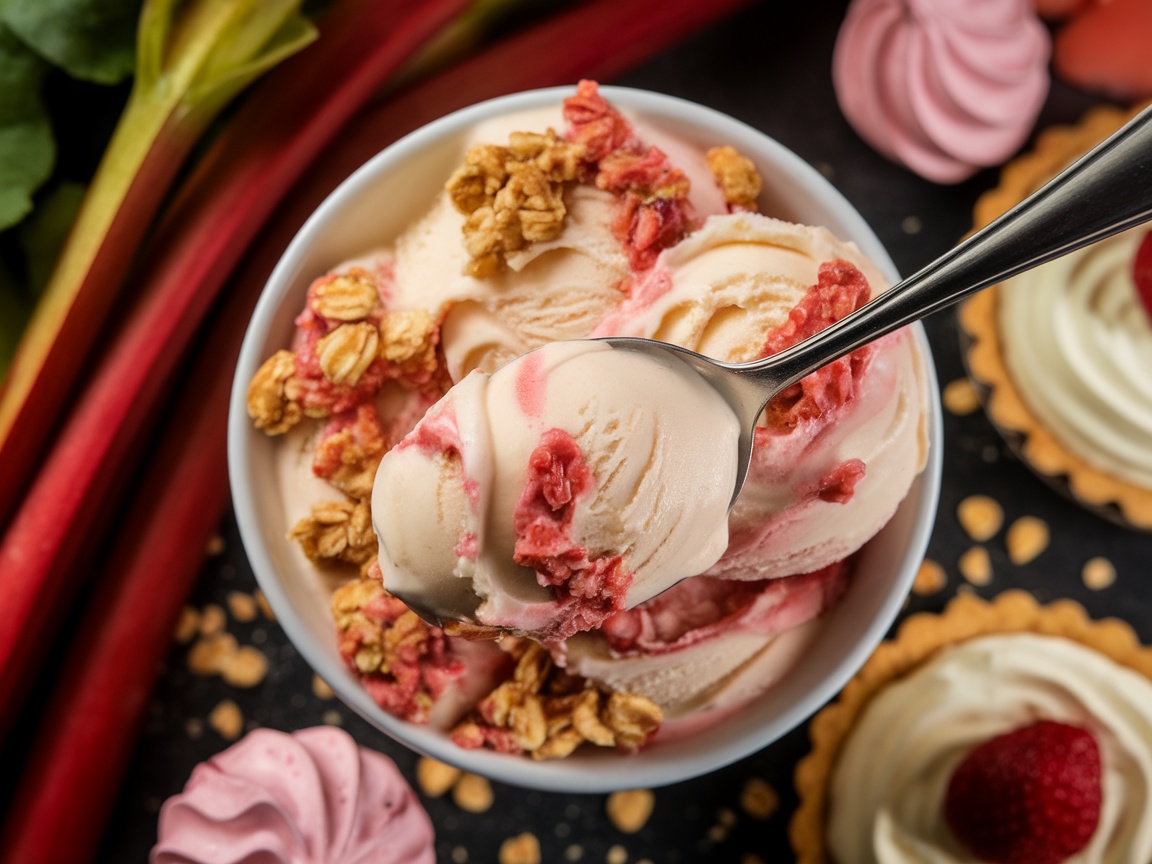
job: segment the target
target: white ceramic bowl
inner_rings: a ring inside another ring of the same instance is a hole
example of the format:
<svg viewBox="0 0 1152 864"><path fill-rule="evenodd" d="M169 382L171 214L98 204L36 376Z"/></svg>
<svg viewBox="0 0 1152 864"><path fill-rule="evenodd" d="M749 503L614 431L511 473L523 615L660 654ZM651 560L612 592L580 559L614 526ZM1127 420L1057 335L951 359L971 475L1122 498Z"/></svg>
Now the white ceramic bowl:
<svg viewBox="0 0 1152 864"><path fill-rule="evenodd" d="M935 379L931 379L930 454L928 463L890 523L863 550L846 595L828 614L814 645L783 680L738 713L685 741L660 742L632 756L589 747L564 760L543 761L455 747L442 732L401 721L384 712L372 701L338 656L327 588L287 536L288 528L276 481L274 458L277 441L254 429L244 407L247 384L263 359L290 342L292 323L311 280L338 263L381 244L404 228L403 218L432 200L425 176L447 177L459 158L464 133L471 125L503 113L557 104L572 88L526 92L485 102L436 121L388 147L351 176L318 208L294 239L271 276L253 316L239 360L232 397L229 436L230 471L234 504L243 542L260 585L290 639L313 668L351 708L392 737L418 751L500 781L555 791L596 792L672 783L714 770L763 748L799 724L834 696L869 656L896 617L922 559L934 521L941 471L941 418ZM728 142L755 160L766 181L761 206L764 213L793 221L826 226L839 237L852 240L894 280L895 269L879 241L855 209L812 167L759 131L705 107L663 95L606 86L601 90L613 104L690 142ZM924 329L915 324L929 377L933 368Z"/></svg>

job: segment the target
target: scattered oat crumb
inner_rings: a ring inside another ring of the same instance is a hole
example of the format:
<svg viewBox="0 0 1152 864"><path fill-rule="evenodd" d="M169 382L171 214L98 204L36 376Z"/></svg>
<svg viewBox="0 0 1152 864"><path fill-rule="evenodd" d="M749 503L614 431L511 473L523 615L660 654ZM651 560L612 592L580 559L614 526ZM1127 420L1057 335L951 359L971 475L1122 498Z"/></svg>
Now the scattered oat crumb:
<svg viewBox="0 0 1152 864"><path fill-rule="evenodd" d="M180 612L173 635L173 640L180 644L187 644L199 632L199 613L193 606L185 605Z"/></svg>
<svg viewBox="0 0 1152 864"><path fill-rule="evenodd" d="M540 864L541 858L541 851L539 841L534 834L526 832L517 836L506 839L501 845L499 852L499 864Z"/></svg>
<svg viewBox="0 0 1152 864"><path fill-rule="evenodd" d="M738 817L735 811L729 808L721 808L717 813L717 819L720 824L727 828L734 828L738 822Z"/></svg>
<svg viewBox="0 0 1152 864"><path fill-rule="evenodd" d="M991 497L982 495L972 495L961 501L957 509L957 517L962 527L974 541L981 542L988 540L998 532L1003 524L1004 514L1000 504Z"/></svg>
<svg viewBox="0 0 1152 864"><path fill-rule="evenodd" d="M276 620L275 615L263 592L258 588L253 594L257 604L265 618L272 621Z"/></svg>
<svg viewBox="0 0 1152 864"><path fill-rule="evenodd" d="M462 846L457 846L452 849L451 856L453 864L466 864L470 858L466 848Z"/></svg>
<svg viewBox="0 0 1152 864"><path fill-rule="evenodd" d="M208 717L208 724L223 738L229 741L236 740L241 734L243 727L243 715L238 705L232 699L224 699L213 708Z"/></svg>
<svg viewBox="0 0 1152 864"><path fill-rule="evenodd" d="M189 650L186 660L187 667L194 675L207 676L219 673L239 649L235 637L228 633L216 633L198 639Z"/></svg>
<svg viewBox="0 0 1152 864"><path fill-rule="evenodd" d="M740 864L766 864L761 857L753 853L746 853L741 859Z"/></svg>
<svg viewBox="0 0 1152 864"><path fill-rule="evenodd" d="M217 604L207 604L203 609L200 616L199 628L201 635L210 636L219 633L224 630L227 622L227 618L223 608Z"/></svg>
<svg viewBox="0 0 1152 864"><path fill-rule="evenodd" d="M910 215L902 220L902 229L906 234L913 235L919 234L922 229L922 222L920 218L914 215Z"/></svg>
<svg viewBox="0 0 1152 864"><path fill-rule="evenodd" d="M458 768L428 757L421 757L418 761L416 767L416 776L417 782L423 792L430 797L439 797L449 791L459 779L463 772Z"/></svg>
<svg viewBox="0 0 1152 864"><path fill-rule="evenodd" d="M937 562L931 559L923 559L912 586L912 591L918 595L923 596L934 594L940 591L946 586L947 578L944 568Z"/></svg>
<svg viewBox="0 0 1152 864"><path fill-rule="evenodd" d="M707 837L712 843L717 844L724 842L727 838L729 833L729 829L719 823L711 826L707 833Z"/></svg>
<svg viewBox="0 0 1152 864"><path fill-rule="evenodd" d="M777 812L780 804L779 793L765 780L754 776L745 783L740 796L740 806L748 816L761 821L768 819Z"/></svg>
<svg viewBox="0 0 1152 864"><path fill-rule="evenodd" d="M572 844L567 847L565 851L565 860L571 862L579 861L582 860L584 853L583 847L578 844Z"/></svg>
<svg viewBox="0 0 1152 864"><path fill-rule="evenodd" d="M608 849L605 859L606 864L626 864L628 857L627 851L622 845L615 844Z"/></svg>
<svg viewBox="0 0 1152 864"><path fill-rule="evenodd" d="M185 724L185 731L189 738L193 740L197 740L202 737L204 729L204 722L198 718L189 718Z"/></svg>
<svg viewBox="0 0 1152 864"><path fill-rule="evenodd" d="M974 546L962 554L958 560L958 567L962 576L973 585L980 586L988 585L992 578L992 566L987 550L981 546Z"/></svg>
<svg viewBox="0 0 1152 864"><path fill-rule="evenodd" d="M342 726L343 722L343 717L339 711L329 709L331 710L324 711L321 718L323 723L330 726Z"/></svg>
<svg viewBox="0 0 1152 864"><path fill-rule="evenodd" d="M225 550L226 546L224 539L220 534L214 534L208 541L205 548L205 552L206 556L215 556L220 554Z"/></svg>
<svg viewBox="0 0 1152 864"><path fill-rule="evenodd" d="M251 646L241 646L234 654L229 657L220 670L223 680L230 685L242 688L250 688L259 684L267 674L268 666L267 659L262 652Z"/></svg>
<svg viewBox="0 0 1152 864"><path fill-rule="evenodd" d="M635 833L642 829L650 817L654 807L654 793L646 788L613 792L607 799L606 808L608 816L617 829L625 833Z"/></svg>
<svg viewBox="0 0 1152 864"><path fill-rule="evenodd" d="M1049 528L1045 520L1032 516L1023 516L1013 522L1008 528L1005 539L1007 551L1010 559L1016 565L1026 564L1034 559L1047 548L1050 538Z"/></svg>
<svg viewBox="0 0 1152 864"><path fill-rule="evenodd" d="M491 808L494 800L494 795L490 782L484 777L475 774L464 772L454 785L452 791L453 800L457 806L466 811L474 813L482 813Z"/></svg>
<svg viewBox="0 0 1152 864"><path fill-rule="evenodd" d="M961 378L952 381L943 388L942 399L944 407L951 413L958 416L968 415L976 411L980 404L976 390L967 378Z"/></svg>
<svg viewBox="0 0 1152 864"><path fill-rule="evenodd" d="M1082 580L1085 586L1093 590L1102 590L1112 585L1115 581L1117 573L1114 566L1106 557L1098 556L1092 558L1085 563L1082 570Z"/></svg>
<svg viewBox="0 0 1152 864"><path fill-rule="evenodd" d="M318 698L326 700L334 698L334 691L328 683L318 675L314 673L312 681L312 687L314 695Z"/></svg>
<svg viewBox="0 0 1152 864"><path fill-rule="evenodd" d="M231 591L226 598L230 614L238 622L247 623L253 621L259 612L255 598L250 594L240 591Z"/></svg>

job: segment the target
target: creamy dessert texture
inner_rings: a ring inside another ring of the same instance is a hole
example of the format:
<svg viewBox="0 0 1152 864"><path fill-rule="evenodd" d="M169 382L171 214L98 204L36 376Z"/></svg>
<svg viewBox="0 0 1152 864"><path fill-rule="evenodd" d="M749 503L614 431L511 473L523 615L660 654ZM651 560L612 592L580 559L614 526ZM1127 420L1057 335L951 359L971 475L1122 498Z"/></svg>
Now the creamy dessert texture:
<svg viewBox="0 0 1152 864"><path fill-rule="evenodd" d="M748 361L784 349L848 314L887 286L874 264L823 228L791 224L754 211L762 182L752 162L722 142L701 148L624 114L605 101L593 82L582 82L563 105L489 120L472 130L456 171L405 231L313 281L291 347L270 356L251 382L248 408L258 427L282 438L280 485L286 515L301 549L334 584L332 606L341 652L375 701L398 718L445 727L459 745L555 758L585 743L633 750L654 738L715 720L779 680L851 579L851 556L889 520L926 460L926 390L922 357L909 333L894 334L830 365L781 394L760 419L748 485L728 517L724 515L735 477L708 468L716 459L671 460L668 453L722 450L739 430L714 392L637 413L634 402L667 386L588 337L645 335L731 361ZM474 612L474 621L431 627L401 601L430 598Z"/></svg>
<svg viewBox="0 0 1152 864"><path fill-rule="evenodd" d="M1092 245L973 296L960 307L959 320L970 340L965 357L971 378L987 393L984 402L988 415L1031 468L1077 502L1110 519L1142 530L1152 530L1152 461L1147 444L1152 415L1152 388L1145 373L1152 361L1152 246L1147 228L1139 227ZM1088 112L1077 125L1051 127L1038 137L1035 149L1004 167L999 186L980 197L973 216L977 228L989 223L1121 126L1141 109L1101 106Z"/></svg>
<svg viewBox="0 0 1152 864"><path fill-rule="evenodd" d="M812 726L813 752L796 770L801 803L792 824L792 838L800 861L975 864L981 861L1027 861L1039 864L1145 861L1152 857L1152 827L1145 818L1152 780L1152 655L1120 620L1093 621L1070 600L1042 606L1025 593L1013 591L987 602L974 597L957 597L942 614L912 616L892 641L883 645L836 702L816 717Z"/></svg>
<svg viewBox="0 0 1152 864"><path fill-rule="evenodd" d="M877 695L858 720L843 747L831 781L828 843L837 864L910 861L975 862L980 860L958 840L943 817L949 782L966 753L986 740L1044 719L1090 730L1100 750L1102 796L1096 831L1073 860L1080 862L1141 861L1152 859L1152 827L1143 816L1152 784L1152 681L1096 652L1063 638L1023 633L988 636L954 646Z"/></svg>
<svg viewBox="0 0 1152 864"><path fill-rule="evenodd" d="M1133 261L1149 229L1141 226L1090 246L1007 281L1000 289L999 326L1004 338L1004 360L1008 370L1037 419L1068 448L1098 468L1152 490L1152 449L1148 446L1152 420L1152 381L1146 371L1152 368L1152 317L1142 304L1133 283Z"/></svg>

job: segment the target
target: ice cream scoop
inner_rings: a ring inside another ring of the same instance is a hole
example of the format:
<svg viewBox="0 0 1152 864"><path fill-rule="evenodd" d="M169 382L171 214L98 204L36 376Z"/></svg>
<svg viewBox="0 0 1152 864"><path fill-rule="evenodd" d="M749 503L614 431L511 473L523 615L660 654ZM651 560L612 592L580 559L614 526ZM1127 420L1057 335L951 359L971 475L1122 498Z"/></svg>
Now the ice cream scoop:
<svg viewBox="0 0 1152 864"><path fill-rule="evenodd" d="M384 456L377 474L372 503L384 587L434 624L457 619L556 640L599 626L610 614L636 606L684 578L704 571L718 560L728 545L728 504L734 477L739 426L722 398L688 367L628 350L622 356L603 340L575 340L552 343L518 358L489 375L476 369L433 406L409 436Z"/></svg>

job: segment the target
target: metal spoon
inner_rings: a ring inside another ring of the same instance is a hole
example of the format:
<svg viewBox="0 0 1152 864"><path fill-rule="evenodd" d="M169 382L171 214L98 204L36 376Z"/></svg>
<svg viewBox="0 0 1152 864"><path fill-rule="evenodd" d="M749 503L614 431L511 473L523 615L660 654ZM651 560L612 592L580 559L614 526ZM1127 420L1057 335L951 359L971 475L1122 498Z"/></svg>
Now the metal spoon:
<svg viewBox="0 0 1152 864"><path fill-rule="evenodd" d="M1077 249L1152 219L1152 106L1022 202L912 276L904 280L853 313L802 342L760 361L740 364L721 362L671 344L640 338L612 337L607 340L615 347L642 352L664 362L686 363L729 402L741 423L737 476L731 503L735 503L747 477L756 422L769 400L808 374L870 342L990 286Z"/></svg>

